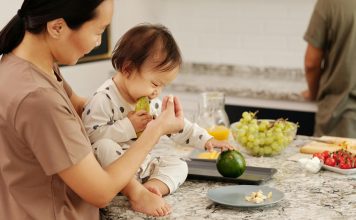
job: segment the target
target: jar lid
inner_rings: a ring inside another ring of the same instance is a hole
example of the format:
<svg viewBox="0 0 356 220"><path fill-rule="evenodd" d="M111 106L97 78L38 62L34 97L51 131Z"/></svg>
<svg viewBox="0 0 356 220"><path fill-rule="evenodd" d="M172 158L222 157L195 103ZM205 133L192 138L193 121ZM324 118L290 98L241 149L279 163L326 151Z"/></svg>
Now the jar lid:
<svg viewBox="0 0 356 220"><path fill-rule="evenodd" d="M201 107L206 108L223 108L225 104L225 96L223 92L219 92L214 91L210 92L205 92L201 93L201 98L200 103Z"/></svg>

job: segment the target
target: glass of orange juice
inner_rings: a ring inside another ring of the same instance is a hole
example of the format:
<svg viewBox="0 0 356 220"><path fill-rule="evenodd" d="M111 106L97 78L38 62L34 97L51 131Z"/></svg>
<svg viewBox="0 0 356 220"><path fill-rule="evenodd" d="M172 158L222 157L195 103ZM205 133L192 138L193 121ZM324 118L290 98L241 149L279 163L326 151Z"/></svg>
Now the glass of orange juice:
<svg viewBox="0 0 356 220"><path fill-rule="evenodd" d="M198 111L195 118L195 122L200 126L206 129L215 139L220 140L228 140L230 123L226 112L225 111L225 98L224 93L220 92L216 92L210 91L212 92L207 92L201 93L200 98L198 104Z"/></svg>
<svg viewBox="0 0 356 220"><path fill-rule="evenodd" d="M229 135L230 131L229 128L226 127L222 125L216 125L207 129L208 133L214 137L215 139L220 140L228 140Z"/></svg>

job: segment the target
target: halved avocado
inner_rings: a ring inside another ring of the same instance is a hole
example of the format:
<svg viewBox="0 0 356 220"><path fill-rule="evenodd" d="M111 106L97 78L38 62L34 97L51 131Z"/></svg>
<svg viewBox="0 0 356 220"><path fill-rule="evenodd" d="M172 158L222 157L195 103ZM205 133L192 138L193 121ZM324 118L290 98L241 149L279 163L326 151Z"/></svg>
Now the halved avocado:
<svg viewBox="0 0 356 220"><path fill-rule="evenodd" d="M144 97L139 98L137 102L136 103L135 108L135 112L142 110L144 110L148 113L150 113L150 105L149 98L144 96ZM142 132L138 132L137 135L138 138L140 136Z"/></svg>
<svg viewBox="0 0 356 220"><path fill-rule="evenodd" d="M147 97L141 97L141 99L140 97L136 103L135 108L135 110L136 112L140 110L144 110L148 113L150 113L150 107L149 98Z"/></svg>
<svg viewBox="0 0 356 220"><path fill-rule="evenodd" d="M246 169L246 162L243 155L239 152L236 150L229 150L221 152L217 159L216 164L217 169L220 174L225 177L236 178L242 175Z"/></svg>

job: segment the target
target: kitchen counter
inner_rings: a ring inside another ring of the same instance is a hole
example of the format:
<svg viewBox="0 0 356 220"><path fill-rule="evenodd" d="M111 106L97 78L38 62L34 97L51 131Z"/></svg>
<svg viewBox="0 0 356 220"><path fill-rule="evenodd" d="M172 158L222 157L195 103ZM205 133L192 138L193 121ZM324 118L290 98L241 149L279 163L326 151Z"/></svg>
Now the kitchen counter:
<svg viewBox="0 0 356 220"><path fill-rule="evenodd" d="M310 173L302 169L297 163L289 158L299 152L299 148L306 142L308 138L304 136L297 136L297 138L282 154L274 157L253 157L245 154L246 159L248 166L255 166L276 168L279 171L274 175L272 179L263 184L275 188L285 193L285 199L272 206L266 207L245 209L233 207L228 207L212 203L206 196L209 189L221 186L232 185L231 183L226 183L207 181L188 180L173 194L165 197L166 201L173 206L173 212L168 216L159 219L237 219L321 219L325 220L330 219L355 219L356 213L356 175L343 175L323 170L316 174ZM124 196L116 196L112 202L104 211L107 218L112 220L119 219L156 219L140 213L134 212L129 208L129 204L127 200ZM189 154L190 148L173 147L169 148L161 146L158 147L153 154L168 154L177 153L184 157Z"/></svg>
<svg viewBox="0 0 356 220"><path fill-rule="evenodd" d="M189 63L184 64L176 79L165 89L165 93L170 93L183 95L188 94L191 96L197 95L202 92L209 91L220 91L226 93L226 104L260 107L297 110L315 112L317 108L315 103L304 100L301 94L307 87L303 71L300 69L274 68L270 67L262 68L246 66L219 65L215 64L199 64Z"/></svg>

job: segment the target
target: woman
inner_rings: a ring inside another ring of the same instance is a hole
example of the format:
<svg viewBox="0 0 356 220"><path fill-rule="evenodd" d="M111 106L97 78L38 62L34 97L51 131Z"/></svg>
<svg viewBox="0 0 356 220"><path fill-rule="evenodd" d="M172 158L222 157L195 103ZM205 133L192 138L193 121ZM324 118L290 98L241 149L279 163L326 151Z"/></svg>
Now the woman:
<svg viewBox="0 0 356 220"><path fill-rule="evenodd" d="M96 160L91 150L91 145L87 137L79 116L85 100L76 95L66 83L59 72L56 63L71 65L101 43L101 35L112 18L113 0L58 0L54 1L34 0L25 0L20 10L0 33L0 55L3 54L0 65L0 182L0 219L99 219L98 207L103 207L128 184L150 150L162 135L176 132L183 128L183 115L179 101L165 97L163 101L163 112L157 119L150 122L140 137L122 157L103 169ZM147 214L161 216L170 213L170 208L161 197L163 205L156 207L149 207ZM136 194L136 200L151 196L146 192Z"/></svg>

